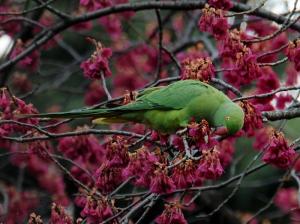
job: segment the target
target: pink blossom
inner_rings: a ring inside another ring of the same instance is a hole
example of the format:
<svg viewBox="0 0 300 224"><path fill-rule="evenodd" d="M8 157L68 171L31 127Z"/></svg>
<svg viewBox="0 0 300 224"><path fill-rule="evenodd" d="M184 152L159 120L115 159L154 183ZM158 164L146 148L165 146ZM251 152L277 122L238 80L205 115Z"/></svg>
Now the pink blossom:
<svg viewBox="0 0 300 224"><path fill-rule="evenodd" d="M153 130L151 133L150 138L153 141L160 141L161 144L166 145L168 141L169 137L170 136L166 134L162 134L158 132Z"/></svg>
<svg viewBox="0 0 300 224"><path fill-rule="evenodd" d="M53 203L52 205L51 212L51 219L50 223L53 224L73 224L73 220L71 216L67 213L66 213L65 209L61 206L56 204L57 203Z"/></svg>
<svg viewBox="0 0 300 224"><path fill-rule="evenodd" d="M186 60L191 60L196 59L194 60L201 58L205 59L206 58L210 60L209 58L209 54L208 53L203 46L204 45L199 44L195 46L188 49L188 51L180 52L179 52L176 56L181 63L185 61Z"/></svg>
<svg viewBox="0 0 300 224"><path fill-rule="evenodd" d="M207 121L203 119L200 123L192 122L188 125L188 136L191 137L191 138L196 146L201 149L205 149L213 147L217 142L213 139L210 133L210 129L209 125Z"/></svg>
<svg viewBox="0 0 300 224"><path fill-rule="evenodd" d="M87 197L84 203L85 203L84 208L81 212L81 216L87 218L87 223L89 224L100 223L105 220L113 216L113 209L107 200L103 197L100 198L96 200L93 197L93 195Z"/></svg>
<svg viewBox="0 0 300 224"><path fill-rule="evenodd" d="M40 56L39 51L35 50L28 55L19 61L18 64L21 67L25 69L27 69L31 71L36 71L39 65ZM20 54L21 54L26 47L25 46L25 42L24 44L21 40L17 40L17 42L10 55L10 58L13 59Z"/></svg>
<svg viewBox="0 0 300 224"><path fill-rule="evenodd" d="M260 77L262 74L261 70L257 63L256 58L256 57L249 48L248 48L244 46L240 51L236 52L236 50L231 51L231 49L228 49L228 52L223 52L224 54L228 54L229 58L224 57L223 62L223 66L221 66L225 69L224 74L225 79L231 84L237 87L239 87L242 85L248 84L252 81Z"/></svg>
<svg viewBox="0 0 300 224"><path fill-rule="evenodd" d="M208 58L188 58L181 62L182 69L181 74L182 79L196 79L205 82L209 82L214 76L214 74L215 70L211 60Z"/></svg>
<svg viewBox="0 0 300 224"><path fill-rule="evenodd" d="M198 23L198 28L199 26L200 31L207 32L211 34L217 39L219 40L224 39L228 31L229 27L227 20L223 15L223 11L219 9L211 8L207 3L204 8L202 10L202 15Z"/></svg>
<svg viewBox="0 0 300 224"><path fill-rule="evenodd" d="M294 66L290 63L289 62L285 70L286 75L287 73L285 85L289 86L297 84L297 80L299 76L298 72L295 70Z"/></svg>
<svg viewBox="0 0 300 224"><path fill-rule="evenodd" d="M229 31L225 37L225 39L220 42L222 43L218 46L221 58L226 57L236 60L236 55L238 52L242 52L245 47L245 46L242 41L242 39L245 39L246 35L240 31L236 29L231 30L233 31Z"/></svg>
<svg viewBox="0 0 300 224"><path fill-rule="evenodd" d="M287 94L281 94L277 96L276 97L276 106L277 108L282 110L285 109L286 105L286 104L290 103L293 99L293 97L291 95Z"/></svg>
<svg viewBox="0 0 300 224"><path fill-rule="evenodd" d="M92 164L97 165L101 162L103 161L104 154L105 150L101 144L100 144L98 139L93 135L84 135L80 136L72 136L63 138L59 140L59 143L58 148L64 155L73 160L78 161L76 160L81 160L88 164ZM87 129L89 127L83 126L85 127L80 127L75 130L79 131L83 131Z"/></svg>
<svg viewBox="0 0 300 224"><path fill-rule="evenodd" d="M300 40L298 39L292 42L289 42L288 49L287 47L286 54L289 60L293 62L297 71L300 71Z"/></svg>
<svg viewBox="0 0 300 224"><path fill-rule="evenodd" d="M199 179L196 173L197 166L196 165L194 161L190 160L186 160L184 161L183 161L172 169L172 173L171 177L175 184L176 188L185 188L190 187L195 183L200 184ZM175 160L174 163L175 163L179 161Z"/></svg>
<svg viewBox="0 0 300 224"><path fill-rule="evenodd" d="M274 38L272 38L271 45L272 49L274 50L279 48L283 46L288 43L288 39L287 32L283 32Z"/></svg>
<svg viewBox="0 0 300 224"><path fill-rule="evenodd" d="M184 151L184 145L183 140L180 136L176 135L174 137L173 135L172 141L172 145L177 149L181 151Z"/></svg>
<svg viewBox="0 0 300 224"><path fill-rule="evenodd" d="M253 136L255 132L255 129L261 128L263 126L261 113L260 112L254 105L249 102L245 101L241 101L243 102L240 102L240 106L241 106L245 114L243 130L247 135L248 136Z"/></svg>
<svg viewBox="0 0 300 224"><path fill-rule="evenodd" d="M111 72L109 66L108 60L111 56L112 53L110 48L103 48L100 42L96 42L95 40L92 40L96 46L96 50L92 55L90 58L83 62L82 62L80 66L83 70L85 77L92 79L100 79L101 77L101 72L102 72L104 76L111 76Z"/></svg>
<svg viewBox="0 0 300 224"><path fill-rule="evenodd" d="M11 106L11 100L6 89L4 88L1 89L0 104L0 108L2 112L7 113L11 111L10 104Z"/></svg>
<svg viewBox="0 0 300 224"><path fill-rule="evenodd" d="M225 167L229 166L233 158L234 151L235 151L234 147L234 143L233 139L224 139L216 145L216 148L219 152L219 157L221 165L225 168Z"/></svg>
<svg viewBox="0 0 300 224"><path fill-rule="evenodd" d="M99 168L99 164L103 162L105 158L105 149L100 143L98 139L93 135L84 135L80 136L72 136L63 138L59 140L58 150L62 152L65 156L71 159L84 168L93 173ZM71 171L72 175L83 182L85 184L90 185L94 182L89 175L81 169L75 166L71 166ZM80 127L76 130L80 131L84 130L88 127Z"/></svg>
<svg viewBox="0 0 300 224"><path fill-rule="evenodd" d="M281 132L274 131L270 140L270 142L267 148L264 153L263 158L262 158L264 162L271 164L279 168L285 169L289 168L293 160L295 155L295 150L290 147L289 147L287 142L284 137L283 133Z"/></svg>
<svg viewBox="0 0 300 224"><path fill-rule="evenodd" d="M11 94L6 88L2 88L0 91L0 101L1 119L6 120L15 120L19 122L28 124L33 125L37 125L39 122L37 118L23 118L18 115L23 114L34 114L38 113L35 107L31 104L26 104L24 101L17 98L11 95ZM24 133L29 130L31 129L31 127L22 125L12 124L3 124L2 126L1 124L2 134L9 134L15 132L19 132Z"/></svg>
<svg viewBox="0 0 300 224"><path fill-rule="evenodd" d="M52 146L51 148L50 142L46 141L36 141L29 143L27 149L28 152L36 155L43 160L47 161L49 162L51 158L50 158L48 153L52 153L50 152L53 151Z"/></svg>
<svg viewBox="0 0 300 224"><path fill-rule="evenodd" d="M122 168L127 166L129 162L129 158L128 149L129 144L127 140L124 138L120 136L113 136L110 141L106 144L106 152L105 157L109 164L109 166L114 167L122 167Z"/></svg>
<svg viewBox="0 0 300 224"><path fill-rule="evenodd" d="M283 32L278 35L267 41L262 42L252 43L250 47L253 52L263 54L266 52L270 52L279 48L284 45L288 42L288 40L286 32ZM251 23L247 24L247 30L250 34L250 32L254 32L255 33L255 37L261 37L265 36L270 35L279 29L273 24L269 21L264 20L260 20L255 23ZM277 60L279 55L279 52L275 52L264 56L259 58L258 61L264 63L269 62L273 62Z"/></svg>
<svg viewBox="0 0 300 224"><path fill-rule="evenodd" d="M215 8L217 8L227 10L231 8L232 8L233 4L232 4L231 0L209 0L208 3L211 6Z"/></svg>
<svg viewBox="0 0 300 224"><path fill-rule="evenodd" d="M85 162L81 161L76 161L76 165L77 163L81 168L78 167L79 166L74 166L70 167L70 171L73 176L87 186L92 186L94 185L94 181L91 178L91 174L88 173L82 169L83 168L87 169L87 171L89 171L93 172L94 170L94 168L91 168L90 165Z"/></svg>
<svg viewBox="0 0 300 224"><path fill-rule="evenodd" d="M65 205L69 204L69 200L65 192L65 185L63 175L57 167L52 162L52 158L50 161L49 154L52 150L50 145L45 142L40 142L36 141L29 144L28 149L25 148L25 145L19 144L14 144L10 151L16 152L20 152L27 150L32 153L25 154L16 154L16 156L12 157L12 163L20 167L24 167L25 163L27 168L31 175L35 176L40 187L48 191L52 196L52 200L60 204Z"/></svg>
<svg viewBox="0 0 300 224"><path fill-rule="evenodd" d="M255 140L253 144L253 147L258 150L262 150L270 140L271 136L272 136L273 128L269 127L265 127L255 131Z"/></svg>
<svg viewBox="0 0 300 224"><path fill-rule="evenodd" d="M123 170L123 175L126 179L133 176L135 177L134 184L141 186L149 187L151 181L151 177L153 174L155 169L155 165L158 161L158 159L154 154L149 152L145 147L143 147L139 149L134 153L129 153L130 159L128 166L124 169Z"/></svg>
<svg viewBox="0 0 300 224"><path fill-rule="evenodd" d="M98 188L103 194L107 194L111 192L118 186L122 183L124 179L123 180L122 172L122 168L118 167L111 166L109 163L110 162L104 162L96 172L95 177L96 175L96 184Z"/></svg>
<svg viewBox="0 0 300 224"><path fill-rule="evenodd" d="M280 82L277 74L269 67L265 67L261 69L263 74L263 76L259 77L257 84L257 88L259 93L265 93L275 89L279 88L280 84ZM268 98L271 99L273 98Z"/></svg>
<svg viewBox="0 0 300 224"><path fill-rule="evenodd" d="M216 179L222 175L224 171L220 161L219 154L220 154L218 150L216 149L210 149L206 150L202 150L202 154L199 165L197 171L200 176L205 178L208 179Z"/></svg>
<svg viewBox="0 0 300 224"><path fill-rule="evenodd" d="M247 26L248 29L255 32L258 36L265 36L271 34L277 30L277 28L276 26L272 24L272 22L265 20L260 20L254 23L249 23ZM253 17L251 18L255 18L257 17Z"/></svg>
<svg viewBox="0 0 300 224"><path fill-rule="evenodd" d="M174 204L176 205L169 204L171 205L165 205L165 209L162 214L155 219L155 222L158 224L187 224L187 222L179 206L180 205Z"/></svg>
<svg viewBox="0 0 300 224"><path fill-rule="evenodd" d="M252 81L262 76L262 72L256 61L256 57L251 51L249 48L244 47L243 51L236 54L236 70L235 72L239 75L238 79L240 79L240 83L241 85L248 84Z"/></svg>
<svg viewBox="0 0 300 224"><path fill-rule="evenodd" d="M154 174L151 179L150 187L150 191L154 193L162 194L163 193L170 193L174 191L175 189L175 185L173 181L167 174L167 170L163 167L157 167L157 168L154 172Z"/></svg>

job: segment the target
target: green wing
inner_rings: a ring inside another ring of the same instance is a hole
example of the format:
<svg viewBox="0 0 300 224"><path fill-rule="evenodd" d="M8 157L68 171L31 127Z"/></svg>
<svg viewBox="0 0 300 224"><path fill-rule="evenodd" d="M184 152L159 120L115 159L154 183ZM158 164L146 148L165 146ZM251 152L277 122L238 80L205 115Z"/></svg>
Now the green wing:
<svg viewBox="0 0 300 224"><path fill-rule="evenodd" d="M186 80L182 81L178 81L166 87L157 89L139 97L136 102L115 108L110 109L116 111L125 110L129 111L130 110L151 110L153 109L162 110L183 109L190 101L190 100L204 93L211 92L215 90L206 84L199 81L193 80Z"/></svg>
<svg viewBox="0 0 300 224"><path fill-rule="evenodd" d="M138 94L138 98L142 97L143 96L147 95L155 91L157 91L165 87L166 86L160 86L156 87L151 87L141 90Z"/></svg>

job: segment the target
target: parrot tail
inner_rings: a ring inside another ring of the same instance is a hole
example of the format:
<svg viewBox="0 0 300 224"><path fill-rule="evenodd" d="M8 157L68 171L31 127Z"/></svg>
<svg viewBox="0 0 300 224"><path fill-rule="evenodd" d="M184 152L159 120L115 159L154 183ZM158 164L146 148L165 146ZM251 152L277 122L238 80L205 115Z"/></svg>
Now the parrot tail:
<svg viewBox="0 0 300 224"><path fill-rule="evenodd" d="M21 114L17 115L18 117L23 118L85 118L89 117L93 118L93 117L97 118L101 117L102 118L108 118L113 117L119 114L119 113L113 110L107 109L94 109L90 110L75 110L67 112L44 113L36 114Z"/></svg>

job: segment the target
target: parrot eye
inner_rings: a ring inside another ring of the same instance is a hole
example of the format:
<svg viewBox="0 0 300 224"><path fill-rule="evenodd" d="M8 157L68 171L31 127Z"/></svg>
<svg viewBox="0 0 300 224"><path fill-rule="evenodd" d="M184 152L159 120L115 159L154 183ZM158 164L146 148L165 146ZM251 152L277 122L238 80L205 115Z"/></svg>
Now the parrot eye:
<svg viewBox="0 0 300 224"><path fill-rule="evenodd" d="M230 120L230 117L229 116L225 116L225 120L228 121Z"/></svg>

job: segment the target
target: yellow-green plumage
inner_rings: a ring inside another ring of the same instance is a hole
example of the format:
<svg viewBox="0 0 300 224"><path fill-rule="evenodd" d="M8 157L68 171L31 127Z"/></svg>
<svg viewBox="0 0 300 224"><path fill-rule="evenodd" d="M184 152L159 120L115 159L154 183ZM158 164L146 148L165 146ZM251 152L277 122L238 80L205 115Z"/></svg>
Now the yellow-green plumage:
<svg viewBox="0 0 300 224"><path fill-rule="evenodd" d="M174 133L179 129L187 126L192 119L199 121L206 119L212 127L226 126L230 135L241 129L244 121L244 115L243 111L238 105L234 103L224 94L220 91L209 85L195 80L182 80L164 87L159 87L147 89L133 102L126 105L110 108L105 108L88 110L43 114L39 114L35 116L40 117L95 117L94 123L102 123L129 122L129 121L146 124L151 128L159 131L163 133Z"/></svg>

